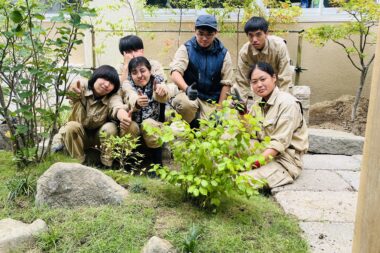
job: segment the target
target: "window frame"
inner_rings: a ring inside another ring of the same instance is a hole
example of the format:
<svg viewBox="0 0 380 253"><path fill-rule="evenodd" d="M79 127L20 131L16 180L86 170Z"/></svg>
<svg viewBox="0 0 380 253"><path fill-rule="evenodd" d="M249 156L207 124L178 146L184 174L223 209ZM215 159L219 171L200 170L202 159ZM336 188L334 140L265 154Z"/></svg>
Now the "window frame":
<svg viewBox="0 0 380 253"><path fill-rule="evenodd" d="M323 1L319 1L319 8L302 8L302 12L301 16L297 19L299 23L312 23L335 22L340 22L351 21L352 17L348 14L335 7L323 7ZM137 17L138 22L180 22L180 9L161 8L156 10L154 14L152 15L146 10L141 11ZM182 22L194 22L194 17L205 14L207 14L206 9L182 9ZM224 21L228 22L236 22L238 19L238 13L236 12L231 13L229 18ZM263 5L262 1L258 0L257 2L260 6L264 6ZM239 21L243 17L244 13L241 11Z"/></svg>

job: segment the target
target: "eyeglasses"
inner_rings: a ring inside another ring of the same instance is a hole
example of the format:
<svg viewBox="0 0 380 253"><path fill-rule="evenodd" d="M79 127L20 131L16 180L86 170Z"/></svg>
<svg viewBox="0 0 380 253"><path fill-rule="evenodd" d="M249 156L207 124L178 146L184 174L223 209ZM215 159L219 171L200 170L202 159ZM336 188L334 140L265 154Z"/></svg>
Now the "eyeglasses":
<svg viewBox="0 0 380 253"><path fill-rule="evenodd" d="M198 37L203 37L207 39L210 39L214 37L216 33L215 32L211 32L211 33L203 31L198 30L197 29L196 34Z"/></svg>

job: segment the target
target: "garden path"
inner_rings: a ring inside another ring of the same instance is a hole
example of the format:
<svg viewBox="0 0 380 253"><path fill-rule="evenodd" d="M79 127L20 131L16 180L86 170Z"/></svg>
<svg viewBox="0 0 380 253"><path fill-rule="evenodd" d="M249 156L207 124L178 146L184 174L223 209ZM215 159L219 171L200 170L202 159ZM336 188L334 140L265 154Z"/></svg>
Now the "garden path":
<svg viewBox="0 0 380 253"><path fill-rule="evenodd" d="M286 212L295 216L299 221L300 226L304 234L310 245L311 252L316 253L324 252L333 253L342 253L351 252L353 236L356 205L359 184L360 172L361 155L348 156L342 155L308 154L304 156L304 170L294 184L289 185L273 189L272 192L276 200Z"/></svg>

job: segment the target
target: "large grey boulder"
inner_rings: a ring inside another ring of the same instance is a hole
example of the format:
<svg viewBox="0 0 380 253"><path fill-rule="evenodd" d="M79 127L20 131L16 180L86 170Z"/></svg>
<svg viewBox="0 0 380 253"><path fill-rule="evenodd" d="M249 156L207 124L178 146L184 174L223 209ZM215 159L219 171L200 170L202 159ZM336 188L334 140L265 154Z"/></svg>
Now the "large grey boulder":
<svg viewBox="0 0 380 253"><path fill-rule="evenodd" d="M45 204L52 207L76 206L91 205L114 204L121 204L129 192L119 185L111 178L100 171L77 163L55 163L38 179L37 184L36 204L41 206Z"/></svg>
<svg viewBox="0 0 380 253"><path fill-rule="evenodd" d="M350 133L328 129L317 129L309 128L309 153L323 154L344 155L357 155L362 154L364 142L364 137L354 135Z"/></svg>
<svg viewBox="0 0 380 253"><path fill-rule="evenodd" d="M26 224L20 221L15 220L10 218L5 218L7 219L0 220L0 253L15 252L26 252L22 251L28 248L32 248L35 241L35 236L43 232L47 231L48 227L44 221L40 219L35 220L32 224Z"/></svg>
<svg viewBox="0 0 380 253"><path fill-rule="evenodd" d="M173 253L177 252L173 245L169 242L156 236L152 236L154 237L151 237L142 250L141 253Z"/></svg>

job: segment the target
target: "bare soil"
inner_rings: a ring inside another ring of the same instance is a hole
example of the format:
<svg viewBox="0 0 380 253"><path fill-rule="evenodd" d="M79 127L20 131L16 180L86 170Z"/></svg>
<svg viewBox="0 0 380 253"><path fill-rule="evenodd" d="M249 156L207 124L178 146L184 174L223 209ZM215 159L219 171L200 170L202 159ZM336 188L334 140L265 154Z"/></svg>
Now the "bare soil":
<svg viewBox="0 0 380 253"><path fill-rule="evenodd" d="M358 106L356 119L353 121L351 121L351 116L352 108L354 101L354 96L344 95L337 99L332 101L328 101L320 102L315 104L310 107L309 116L309 127L314 128L332 129L341 131L350 132L356 135L364 136L369 102L368 98L361 98Z"/></svg>

